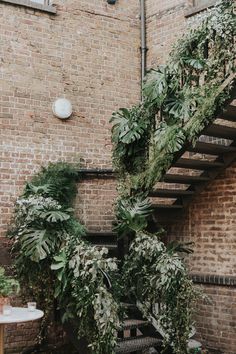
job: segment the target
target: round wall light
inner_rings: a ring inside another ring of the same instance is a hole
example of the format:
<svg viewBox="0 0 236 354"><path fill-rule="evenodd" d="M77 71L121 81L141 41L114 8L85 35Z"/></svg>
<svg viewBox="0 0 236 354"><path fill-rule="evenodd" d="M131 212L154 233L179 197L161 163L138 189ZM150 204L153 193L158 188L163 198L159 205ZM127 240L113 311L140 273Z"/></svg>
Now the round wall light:
<svg viewBox="0 0 236 354"><path fill-rule="evenodd" d="M68 119L72 114L72 106L71 102L67 99L63 98L59 98L53 103L52 107L53 113L57 118L62 119Z"/></svg>

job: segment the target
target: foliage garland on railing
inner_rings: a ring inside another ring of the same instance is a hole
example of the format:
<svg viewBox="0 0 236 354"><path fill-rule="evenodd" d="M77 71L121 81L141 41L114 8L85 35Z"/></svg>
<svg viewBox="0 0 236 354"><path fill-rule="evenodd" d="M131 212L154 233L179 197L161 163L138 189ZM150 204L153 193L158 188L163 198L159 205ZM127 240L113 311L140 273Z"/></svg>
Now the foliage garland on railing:
<svg viewBox="0 0 236 354"><path fill-rule="evenodd" d="M35 299L45 313L40 335L39 342L44 342L53 320L53 315L55 308L55 298L57 303L57 310L60 310L62 322L71 322L78 334L78 338L85 337L92 352L96 354L113 353L116 345L117 331L119 327L119 286L117 274L117 259L107 258L107 248L97 249L84 240L85 229L76 218L72 207L77 191L76 184L78 180L78 166L74 166L64 163L55 163L45 168L26 185L23 195L17 200L13 222L9 235L14 242L13 251L15 258L15 268L23 288L23 295L29 299ZM106 287L107 277L112 280L112 289Z"/></svg>
<svg viewBox="0 0 236 354"><path fill-rule="evenodd" d="M224 0L211 9L198 28L192 30L185 36L180 39L171 53L169 62L148 73L143 91L143 102L129 109L121 109L113 114L112 119L113 162L119 177L118 191L120 195L117 204L117 225L115 229L120 237L129 234L136 237L130 247L130 252L124 264L124 279L128 282L131 296L136 294L137 300L142 299L145 316L152 313L150 305L158 301L162 303L161 320L162 325L165 329L165 343L170 345L175 353L187 353L187 339L189 335L191 318L196 292L179 255L179 249L174 247L169 254L157 236L149 234L146 230L148 219L152 212L148 195L156 184L170 167L176 153L183 149L185 145L194 144L202 131L214 118L222 108L229 97L235 78L235 51L236 19L233 0ZM164 277L166 269L168 276ZM142 287L138 286L141 281Z"/></svg>

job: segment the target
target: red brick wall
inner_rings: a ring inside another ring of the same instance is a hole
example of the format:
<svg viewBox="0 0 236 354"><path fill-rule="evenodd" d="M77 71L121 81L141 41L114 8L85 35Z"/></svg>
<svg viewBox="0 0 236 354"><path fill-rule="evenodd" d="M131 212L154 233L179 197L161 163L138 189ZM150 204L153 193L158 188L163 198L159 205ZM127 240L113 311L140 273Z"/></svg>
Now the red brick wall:
<svg viewBox="0 0 236 354"><path fill-rule="evenodd" d="M202 344L211 348L218 350L216 353L226 354L235 354L236 350L236 339L235 335L236 321L236 289L225 286L205 285L204 290L205 294L208 295L211 300L211 304L203 303L196 307L197 314L196 318L197 322L196 328L198 333L197 337Z"/></svg>
<svg viewBox="0 0 236 354"><path fill-rule="evenodd" d="M184 216L176 223L168 225L168 234L170 238L179 240L181 242L194 242L194 254L188 257L188 265L191 273L201 275L236 276L236 250L235 246L236 240L236 163L223 173L201 193L193 199ZM209 297L211 303L202 303L196 308L197 334L198 339L205 345L211 348L218 349L221 353L228 354L235 354L236 350L236 343L235 339L236 327L236 303L235 299L236 287L212 285L204 285L203 290Z"/></svg>
<svg viewBox="0 0 236 354"><path fill-rule="evenodd" d="M232 276L236 276L236 249L235 245L236 239L236 164L234 164L218 177L215 181L211 182L207 188L193 199L183 218L177 223L172 225L170 232L170 237L176 237L181 241L194 242L194 254L190 256L189 262L192 274L211 274Z"/></svg>
<svg viewBox="0 0 236 354"><path fill-rule="evenodd" d="M75 162L82 158L83 166L103 168L111 166L110 117L113 111L120 107L125 107L135 103L139 98L140 55L139 6L135 0L130 1L120 0L116 6L108 5L105 0L72 0L65 2L55 0L59 13L55 16L0 2L0 52L1 62L0 85L0 181L0 236L4 236L11 214L14 200L19 195L26 180L39 169L41 165L51 161L65 160ZM53 116L51 108L53 101L63 95L72 101L74 112L73 117L67 121L61 121Z"/></svg>
<svg viewBox="0 0 236 354"><path fill-rule="evenodd" d="M147 20L147 39L148 55L147 59L148 63L148 67L152 67L158 64L162 64L166 62L171 47L186 29L187 23L185 19L184 14L187 8L192 4L192 0L172 0L168 1L158 0L146 0Z"/></svg>
<svg viewBox="0 0 236 354"><path fill-rule="evenodd" d="M236 276L236 164L229 168L194 199L182 218L176 223L167 225L169 237L186 242L190 241L194 242L194 254L189 258L188 263L191 273L200 274L231 276ZM205 345L225 353L236 354L236 348L235 334L236 330L236 316L235 287L231 287L212 285L204 285L204 290L212 299L212 304L201 304L197 309L197 321L198 337ZM147 26L148 68L164 63L167 59L172 44L191 26L193 17L186 19L184 15L192 1L172 0L174 1L147 0Z"/></svg>
<svg viewBox="0 0 236 354"><path fill-rule="evenodd" d="M14 202L21 193L25 182L44 165L51 161L59 161L78 162L81 158L83 167L103 168L111 166L110 118L113 111L120 107L127 107L137 102L140 97L140 40L139 3L135 0L119 0L115 6L108 5L106 0L54 0L58 11L56 16L46 13L8 4L0 1L0 184L0 264L8 262L4 238L12 214ZM90 231L101 230L111 231L113 216L113 203L115 196L115 182L93 180L86 182L81 182L77 205L78 215ZM16 326L18 330L11 335L11 327L6 341L9 352L21 352L21 346L34 343L36 335L35 329L30 330L26 327ZM53 116L51 107L55 99L62 96L70 99L73 105L73 117L66 121L61 121Z"/></svg>

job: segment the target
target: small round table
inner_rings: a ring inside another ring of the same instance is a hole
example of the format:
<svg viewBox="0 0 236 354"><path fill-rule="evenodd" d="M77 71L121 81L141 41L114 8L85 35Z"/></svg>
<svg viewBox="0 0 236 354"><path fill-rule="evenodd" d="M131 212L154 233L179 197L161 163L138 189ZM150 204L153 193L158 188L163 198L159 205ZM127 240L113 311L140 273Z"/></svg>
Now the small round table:
<svg viewBox="0 0 236 354"><path fill-rule="evenodd" d="M11 309L11 313L10 315L6 315L0 314L0 354L4 354L4 326L7 324L19 323L24 322L33 321L42 318L44 315L43 311L39 310L29 311L28 308L12 307Z"/></svg>

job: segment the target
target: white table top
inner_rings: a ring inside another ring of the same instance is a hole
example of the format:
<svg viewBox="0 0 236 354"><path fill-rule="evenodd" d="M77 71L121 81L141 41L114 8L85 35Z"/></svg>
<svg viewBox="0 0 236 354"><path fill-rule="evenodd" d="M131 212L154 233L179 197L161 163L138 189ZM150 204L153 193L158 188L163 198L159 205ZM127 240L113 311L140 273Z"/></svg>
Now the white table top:
<svg viewBox="0 0 236 354"><path fill-rule="evenodd" d="M33 321L41 318L44 316L44 312L40 310L29 311L28 308L12 307L11 309L11 313L10 315L6 315L0 314L0 324L7 324L24 322Z"/></svg>

